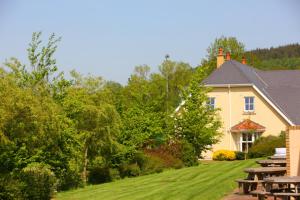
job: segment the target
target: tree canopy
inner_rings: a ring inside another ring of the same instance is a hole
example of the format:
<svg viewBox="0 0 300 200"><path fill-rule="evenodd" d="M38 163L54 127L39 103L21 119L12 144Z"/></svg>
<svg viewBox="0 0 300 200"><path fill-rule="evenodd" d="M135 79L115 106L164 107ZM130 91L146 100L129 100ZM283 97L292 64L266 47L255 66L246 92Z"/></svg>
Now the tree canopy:
<svg viewBox="0 0 300 200"><path fill-rule="evenodd" d="M171 61L170 56L166 56L155 72L151 72L151 67L147 65L137 66L129 78L127 85L122 85L116 82L108 81L104 78L90 75L84 76L74 70L70 72L72 78L66 79L56 63L55 55L60 39L55 34L51 35L46 43L41 40L41 32L32 34L32 39L27 51L29 65L22 64L17 58L9 59L0 70L0 199L33 199L50 198L55 188L59 191L83 186L92 183L100 183L126 177L137 176L161 171L165 168L179 168L185 166L196 165L201 154L206 151L219 140L221 124L218 114L219 109L213 109L207 105L207 93L211 90L201 84L202 80L210 74L216 67L216 56L219 46L231 54L233 59L240 60L243 55L248 55L243 44L233 37L219 37L209 46L207 55L196 68L184 62ZM298 59L287 50L283 57L274 56L278 50L270 49L271 53L266 50L251 51L256 57L248 62L259 63L261 68L268 68L271 62L297 68ZM174 111L181 104L179 112ZM298 48L298 45L287 48Z"/></svg>

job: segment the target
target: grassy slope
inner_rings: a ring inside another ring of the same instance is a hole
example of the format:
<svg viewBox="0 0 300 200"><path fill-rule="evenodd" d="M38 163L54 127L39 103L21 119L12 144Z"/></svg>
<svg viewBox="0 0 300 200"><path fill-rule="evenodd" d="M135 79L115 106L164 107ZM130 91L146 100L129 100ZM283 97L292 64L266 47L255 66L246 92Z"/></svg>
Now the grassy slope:
<svg viewBox="0 0 300 200"><path fill-rule="evenodd" d="M151 199L160 200L167 199L174 200L197 199L210 200L219 199L233 190L237 185L234 181L235 179L245 177L246 175L243 171L244 168L255 166L255 160L248 160L246 161L218 162L214 161L208 162L204 162L196 167L192 167L176 170L169 170L159 174L155 174L133 178L129 178L109 183L89 186L81 189L59 193L56 199L61 200L81 200L85 199L92 200L119 200Z"/></svg>

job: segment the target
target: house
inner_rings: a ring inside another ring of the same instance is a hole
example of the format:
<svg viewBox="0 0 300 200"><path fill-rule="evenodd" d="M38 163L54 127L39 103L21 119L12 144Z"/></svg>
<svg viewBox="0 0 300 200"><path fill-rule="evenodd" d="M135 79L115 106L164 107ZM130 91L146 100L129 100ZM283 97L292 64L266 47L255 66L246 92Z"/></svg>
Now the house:
<svg viewBox="0 0 300 200"><path fill-rule="evenodd" d="M282 131L286 131L288 127L300 124L300 70L285 70L263 71L259 70L247 65L244 58L241 63L231 59L228 53L225 60L222 49L219 49L219 54L217 57L217 68L203 82L204 85L212 88L212 91L208 93L208 104L215 108L220 108L219 114L223 124L222 130L223 134L219 143L214 145L211 152L208 152L203 156L210 159L213 151L224 149L236 151L242 151L247 152L255 140L260 136L279 135Z"/></svg>

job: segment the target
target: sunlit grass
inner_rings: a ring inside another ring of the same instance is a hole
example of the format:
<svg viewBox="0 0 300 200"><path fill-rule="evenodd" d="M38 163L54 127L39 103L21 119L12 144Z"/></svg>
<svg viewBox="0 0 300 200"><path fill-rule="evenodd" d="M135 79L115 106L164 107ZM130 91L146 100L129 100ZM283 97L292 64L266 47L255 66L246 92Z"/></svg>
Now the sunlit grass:
<svg viewBox="0 0 300 200"><path fill-rule="evenodd" d="M231 192L237 185L234 181L235 179L244 177L247 175L243 172L243 168L252 167L256 165L254 160L247 160L245 161L207 161L202 162L199 166L180 169L178 170L168 170L162 173L143 176L135 178L129 178L105 184L93 185L80 189L59 193L56 198L58 200L127 200L152 200L169 200L187 200L194 199L213 200L222 198L225 195Z"/></svg>

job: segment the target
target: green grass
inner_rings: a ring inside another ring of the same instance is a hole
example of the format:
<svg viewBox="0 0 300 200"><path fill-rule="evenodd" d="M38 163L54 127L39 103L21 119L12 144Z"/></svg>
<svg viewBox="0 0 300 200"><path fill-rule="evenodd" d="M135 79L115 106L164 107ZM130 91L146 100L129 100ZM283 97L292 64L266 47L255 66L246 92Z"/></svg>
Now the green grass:
<svg viewBox="0 0 300 200"><path fill-rule="evenodd" d="M202 162L199 166L180 169L178 170L168 170L162 173L133 178L129 178L109 183L88 186L84 188L65 192L58 193L56 199L59 200L152 200L150 199L157 200L197 200L209 200L220 199L238 186L234 181L235 179L245 177L246 175L243 171L244 168L256 166L255 160L247 160L245 161L212 161Z"/></svg>

